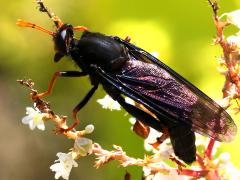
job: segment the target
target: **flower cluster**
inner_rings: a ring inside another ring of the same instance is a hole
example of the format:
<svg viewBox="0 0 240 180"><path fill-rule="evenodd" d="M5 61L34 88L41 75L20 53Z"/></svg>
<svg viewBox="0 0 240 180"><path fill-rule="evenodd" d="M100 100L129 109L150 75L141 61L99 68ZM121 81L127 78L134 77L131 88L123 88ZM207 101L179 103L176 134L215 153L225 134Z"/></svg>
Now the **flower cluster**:
<svg viewBox="0 0 240 180"><path fill-rule="evenodd" d="M234 113L238 113L240 111L240 107L238 103L240 95L240 65L239 61L240 53L240 10L236 10L228 13L224 13L224 14L218 17L217 12L218 8L216 3L212 3L213 8L214 12L214 21L217 31L217 36L215 40L215 44L219 44L223 51L223 56L218 58L219 64L218 70L225 76L225 83L223 89L223 99L219 102L221 106L227 108L231 107L231 109ZM229 26L235 26L239 31L234 34L229 36L225 36L223 32Z"/></svg>
<svg viewBox="0 0 240 180"><path fill-rule="evenodd" d="M59 159L54 161L57 162L49 167L51 170L56 172L55 175L55 179L59 179L61 176L64 179L69 179L69 177L72 167L77 167L78 165L74 159L72 155L72 153L64 153L59 152L57 155Z"/></svg>
<svg viewBox="0 0 240 180"><path fill-rule="evenodd" d="M92 140L85 137L87 134L91 134L94 130L94 126L90 124L86 126L84 130L79 131L71 130L66 132L61 130L68 128L66 124L66 117L64 116L61 117L55 114L50 108L48 103L36 97L37 91L33 87L34 83L30 80L19 80L18 82L26 86L30 89L31 93L30 92L31 97L34 102L34 107L26 107L26 116L22 118L22 123L28 125L31 130L37 128L41 130L45 130L45 126L44 124L48 119L56 123L56 133L58 134L60 133L64 135L69 139L73 139L74 143L73 148L67 153L63 153L61 152L57 153L58 160L56 160L54 164L50 166L50 169L55 172L55 179L59 179L61 177L67 180L73 167L79 166L75 160L88 155L92 153L93 144Z"/></svg>
<svg viewBox="0 0 240 180"><path fill-rule="evenodd" d="M61 152L57 153L58 160L56 160L54 164L50 166L50 169L55 172L55 179L59 179L61 177L64 179L68 179L72 168L78 166L76 160L82 157L93 154L96 158L95 167L98 168L111 161L118 160L123 167L132 166L138 166L143 167L144 177L146 180L169 179L189 179L190 177L197 178L203 177L214 178L223 178L240 177L240 173L229 160L229 155L225 153L217 157L216 154L219 144L217 144L213 141L203 136L197 135L197 139L196 144L198 151L197 161L190 167L188 167L183 163L178 158L174 156L173 150L169 139L164 140L159 147L156 141L157 138L162 137L163 134L151 128L147 129L144 133L138 133L146 127L142 126L136 118L131 118L130 122L133 124L132 130L145 139L145 150L152 152L152 155L147 155L142 159L130 157L123 151L121 147L114 145L112 151L105 150L100 145L85 137L84 136L93 132L95 126L91 125L86 126L84 130L80 131L73 131L63 132L64 135L71 139L75 140L73 147L68 153L63 153ZM52 120L57 124L56 128L66 128L66 117L60 117L51 110L46 102L37 100L34 105L34 108L27 108L27 115L21 120L25 124L29 124L30 129L38 128L44 131L44 122L47 120ZM119 106L118 104L108 96L104 98L100 101L100 105L104 100L104 106L112 110L118 110ZM125 101L133 105L140 106L132 100L126 97ZM24 80L26 81L21 81L22 84L30 84L31 81ZM37 92L31 87L32 95Z"/></svg>

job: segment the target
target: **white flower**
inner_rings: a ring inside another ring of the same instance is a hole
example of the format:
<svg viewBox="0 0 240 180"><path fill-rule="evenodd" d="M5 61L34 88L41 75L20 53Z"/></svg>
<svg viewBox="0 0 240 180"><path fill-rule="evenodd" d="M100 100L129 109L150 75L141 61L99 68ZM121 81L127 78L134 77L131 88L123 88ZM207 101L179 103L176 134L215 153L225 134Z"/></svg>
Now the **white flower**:
<svg viewBox="0 0 240 180"><path fill-rule="evenodd" d="M240 10L236 10L228 13L225 13L220 17L227 16L227 22L232 24L238 27L239 29L240 27Z"/></svg>
<svg viewBox="0 0 240 180"><path fill-rule="evenodd" d="M230 154L228 153L222 153L218 158L214 160L214 164L216 164L218 166L219 174L222 180L223 179L232 179L230 180L240 179L240 173L239 169L238 169L231 163L230 158Z"/></svg>
<svg viewBox="0 0 240 180"><path fill-rule="evenodd" d="M104 98L100 99L97 100L97 101L104 109L117 110L121 110L120 105L117 101L115 101L108 95L107 94Z"/></svg>
<svg viewBox="0 0 240 180"><path fill-rule="evenodd" d="M190 179L192 178L183 175L179 175L177 171L178 170L172 169L170 169L168 173L169 174L166 174L159 172L155 174L152 174L151 171L150 167L149 169L148 169L144 167L143 170L146 180L185 180Z"/></svg>
<svg viewBox="0 0 240 180"><path fill-rule="evenodd" d="M221 153L219 157L220 161L224 163L226 163L230 161L230 154L227 152L223 152L225 153Z"/></svg>
<svg viewBox="0 0 240 180"><path fill-rule="evenodd" d="M223 170L222 168L223 172L220 177L222 177L222 179L227 179L236 180L234 179L238 180L237 179L239 180L240 178L240 171L230 162L226 163L226 164L224 169Z"/></svg>
<svg viewBox="0 0 240 180"><path fill-rule="evenodd" d="M87 155L92 153L92 144L93 144L92 140L87 138L81 137L77 139L76 138L74 145L74 152L78 154L77 155L83 156L87 156Z"/></svg>
<svg viewBox="0 0 240 180"><path fill-rule="evenodd" d="M69 154L59 152L57 155L59 159L54 161L54 162L58 162L50 166L50 169L53 171L55 171L55 179L60 179L58 178L62 176L62 178L68 180L72 167L76 167L79 165L76 162L73 158L71 153L67 153Z"/></svg>
<svg viewBox="0 0 240 180"><path fill-rule="evenodd" d="M232 35L228 37L227 36L227 41L230 45L234 47L235 46L238 48L240 48L240 36Z"/></svg>
<svg viewBox="0 0 240 180"><path fill-rule="evenodd" d="M218 100L215 101L219 104L219 105L225 109L226 107L226 110L228 106L229 106L231 98L228 96L222 99Z"/></svg>
<svg viewBox="0 0 240 180"><path fill-rule="evenodd" d="M45 130L45 126L43 121L43 117L47 114L43 113L40 112L40 111L30 107L26 107L26 114L28 115L22 118L22 123L24 124L28 124L30 129L33 130L37 127L37 128L41 130Z"/></svg>
<svg viewBox="0 0 240 180"><path fill-rule="evenodd" d="M143 166L143 172L145 177L151 175L151 171L152 171L150 167L146 166Z"/></svg>
<svg viewBox="0 0 240 180"><path fill-rule="evenodd" d="M167 175L162 174L160 173L156 173L153 178L153 180L182 180L189 179L185 176L179 175L176 170L170 170L169 174Z"/></svg>

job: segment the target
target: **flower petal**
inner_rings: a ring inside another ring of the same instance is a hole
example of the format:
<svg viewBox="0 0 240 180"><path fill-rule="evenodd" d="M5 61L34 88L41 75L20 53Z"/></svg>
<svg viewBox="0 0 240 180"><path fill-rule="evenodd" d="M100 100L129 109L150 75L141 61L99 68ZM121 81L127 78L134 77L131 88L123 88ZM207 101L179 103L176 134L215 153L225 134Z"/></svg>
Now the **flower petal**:
<svg viewBox="0 0 240 180"><path fill-rule="evenodd" d="M30 114L35 113L36 110L34 108L30 107L26 107L26 114Z"/></svg>
<svg viewBox="0 0 240 180"><path fill-rule="evenodd" d="M33 120L33 119L29 121L29 128L32 130L34 130L36 126L36 125Z"/></svg>
<svg viewBox="0 0 240 180"><path fill-rule="evenodd" d="M43 121L43 116L44 118L46 114L44 113L42 113L38 110L30 107L26 107L26 114L28 115L22 118L22 123L24 124L28 124L30 129L33 130L37 127L37 128L41 130L45 130L44 122Z"/></svg>
<svg viewBox="0 0 240 180"><path fill-rule="evenodd" d="M41 119L37 125L37 128L40 130L44 131L45 130L45 126L43 121Z"/></svg>
<svg viewBox="0 0 240 180"><path fill-rule="evenodd" d="M236 10L228 13L226 13L227 19L228 22L238 27L239 29L240 27L240 10Z"/></svg>
<svg viewBox="0 0 240 180"><path fill-rule="evenodd" d="M57 153L57 155L59 158L59 159L54 161L54 162L58 162L50 166L50 169L55 172L55 179L59 179L57 178L62 177L64 179L68 180L69 178L69 177L72 167L77 167L78 165L74 159L73 158L71 153L65 154L67 153Z"/></svg>
<svg viewBox="0 0 240 180"><path fill-rule="evenodd" d="M30 116L26 116L22 118L22 123L25 124L29 124L29 121L33 120L32 119Z"/></svg>

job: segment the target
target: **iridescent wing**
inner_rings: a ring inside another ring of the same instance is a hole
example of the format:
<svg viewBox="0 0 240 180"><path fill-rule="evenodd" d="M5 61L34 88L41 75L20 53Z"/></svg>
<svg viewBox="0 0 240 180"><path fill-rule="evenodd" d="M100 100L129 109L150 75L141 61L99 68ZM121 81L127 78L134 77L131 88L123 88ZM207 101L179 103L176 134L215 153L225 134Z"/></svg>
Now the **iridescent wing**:
<svg viewBox="0 0 240 180"><path fill-rule="evenodd" d="M232 140L236 134L237 128L234 122L227 112L214 101L196 87L163 63L145 51L123 40L119 40L124 46L128 48L131 60L129 61L120 73L111 75L103 71L101 72L106 78L126 95L132 98L136 101L143 104L152 111L161 119L165 119L165 121L171 121L177 123L184 123L191 126L194 131L217 140L226 142Z"/></svg>

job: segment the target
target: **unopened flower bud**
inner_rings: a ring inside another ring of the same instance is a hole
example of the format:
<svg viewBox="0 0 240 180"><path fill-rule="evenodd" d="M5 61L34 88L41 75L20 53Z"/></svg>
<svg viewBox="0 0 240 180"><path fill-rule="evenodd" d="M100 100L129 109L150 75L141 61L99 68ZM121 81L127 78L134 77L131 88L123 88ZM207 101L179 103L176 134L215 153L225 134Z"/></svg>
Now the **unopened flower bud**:
<svg viewBox="0 0 240 180"><path fill-rule="evenodd" d="M74 148L74 151L80 155L81 156L87 156L87 155L92 153L92 142L93 144L92 140L87 138L82 137L75 140Z"/></svg>
<svg viewBox="0 0 240 180"><path fill-rule="evenodd" d="M85 128L85 133L87 134L91 134L94 130L94 125L90 124L91 125L87 125Z"/></svg>

